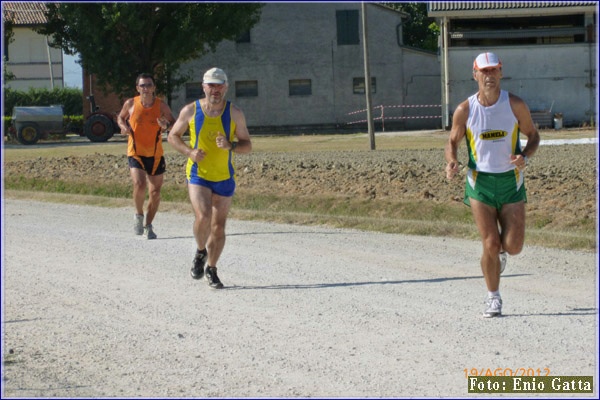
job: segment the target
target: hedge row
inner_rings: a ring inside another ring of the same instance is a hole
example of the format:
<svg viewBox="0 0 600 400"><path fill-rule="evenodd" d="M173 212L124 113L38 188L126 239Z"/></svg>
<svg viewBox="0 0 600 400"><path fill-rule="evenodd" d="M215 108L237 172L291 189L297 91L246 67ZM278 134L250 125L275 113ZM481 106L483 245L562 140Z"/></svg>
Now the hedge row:
<svg viewBox="0 0 600 400"><path fill-rule="evenodd" d="M73 115L75 116L83 114L83 90L76 88L61 88L52 90L36 88L33 88L26 92L6 88L4 91L4 116L11 116L15 106L40 106L63 105L63 115Z"/></svg>

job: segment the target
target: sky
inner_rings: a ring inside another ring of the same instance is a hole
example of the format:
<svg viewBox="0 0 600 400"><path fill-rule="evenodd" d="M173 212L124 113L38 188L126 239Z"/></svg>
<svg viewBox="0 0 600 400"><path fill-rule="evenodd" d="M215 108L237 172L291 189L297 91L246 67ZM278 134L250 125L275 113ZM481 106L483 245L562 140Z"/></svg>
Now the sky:
<svg viewBox="0 0 600 400"><path fill-rule="evenodd" d="M75 62L79 57L78 55L72 56L63 53L63 65L64 83L65 87L78 88L83 88L82 71L81 66Z"/></svg>

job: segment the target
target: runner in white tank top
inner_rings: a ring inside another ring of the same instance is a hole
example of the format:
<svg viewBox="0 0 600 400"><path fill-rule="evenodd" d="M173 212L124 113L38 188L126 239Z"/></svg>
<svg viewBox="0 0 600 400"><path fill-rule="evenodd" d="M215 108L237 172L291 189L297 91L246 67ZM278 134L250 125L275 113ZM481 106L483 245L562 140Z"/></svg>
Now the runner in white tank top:
<svg viewBox="0 0 600 400"><path fill-rule="evenodd" d="M515 169L515 165L510 163L510 155L521 153L519 137L519 127L518 122L511 109L508 92L501 90L498 102L486 108L478 102L478 93L469 97L469 115L466 126L466 136L469 155L469 168L479 171L494 173L500 173Z"/></svg>
<svg viewBox="0 0 600 400"><path fill-rule="evenodd" d="M522 251L525 235L525 204L526 198L523 174L528 158L534 154L539 144L539 135L531 117L529 109L523 100L499 88L502 75L502 64L495 54L487 52L479 54L473 64L473 78L478 84L478 92L458 105L453 115L452 128L445 151L447 179L451 179L459 172L460 166L457 156L459 143L466 137L469 158L464 203L469 204L482 241L483 251L480 262L488 292L484 317L499 317L502 312L502 300L499 289L501 272L506 264L506 254L515 255ZM527 146L520 148L520 133L527 137Z"/></svg>

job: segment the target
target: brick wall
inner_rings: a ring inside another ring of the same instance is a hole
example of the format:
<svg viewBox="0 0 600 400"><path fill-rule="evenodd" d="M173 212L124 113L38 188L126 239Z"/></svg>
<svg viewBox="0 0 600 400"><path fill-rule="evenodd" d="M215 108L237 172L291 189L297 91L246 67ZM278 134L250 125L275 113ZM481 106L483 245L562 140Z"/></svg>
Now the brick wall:
<svg viewBox="0 0 600 400"><path fill-rule="evenodd" d="M99 111L108 112L116 116L121 110L123 103L116 94L113 93L109 90L107 94L105 94L103 88L97 84L95 75L89 75L84 70L83 89L83 110L84 118L87 118L91 112L91 106L88 98L91 92L93 94L96 106L99 107ZM90 85L92 89L90 92Z"/></svg>

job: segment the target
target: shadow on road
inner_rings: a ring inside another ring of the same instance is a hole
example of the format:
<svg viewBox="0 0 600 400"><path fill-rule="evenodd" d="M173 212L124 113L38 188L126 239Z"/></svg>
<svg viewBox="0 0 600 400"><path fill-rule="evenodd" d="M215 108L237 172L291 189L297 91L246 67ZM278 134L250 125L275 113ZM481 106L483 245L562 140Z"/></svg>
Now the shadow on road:
<svg viewBox="0 0 600 400"><path fill-rule="evenodd" d="M299 284L271 285L260 285L256 286L250 285L225 287L226 290L256 290L301 289L317 289L326 288L349 287L356 286L379 285L394 285L403 284L426 283L440 283L450 281L478 279L482 279L482 276L470 276L466 277L454 277L444 278L422 279L408 280L386 281L375 281L336 283ZM515 274L504 276L502 278L528 276L531 274Z"/></svg>

